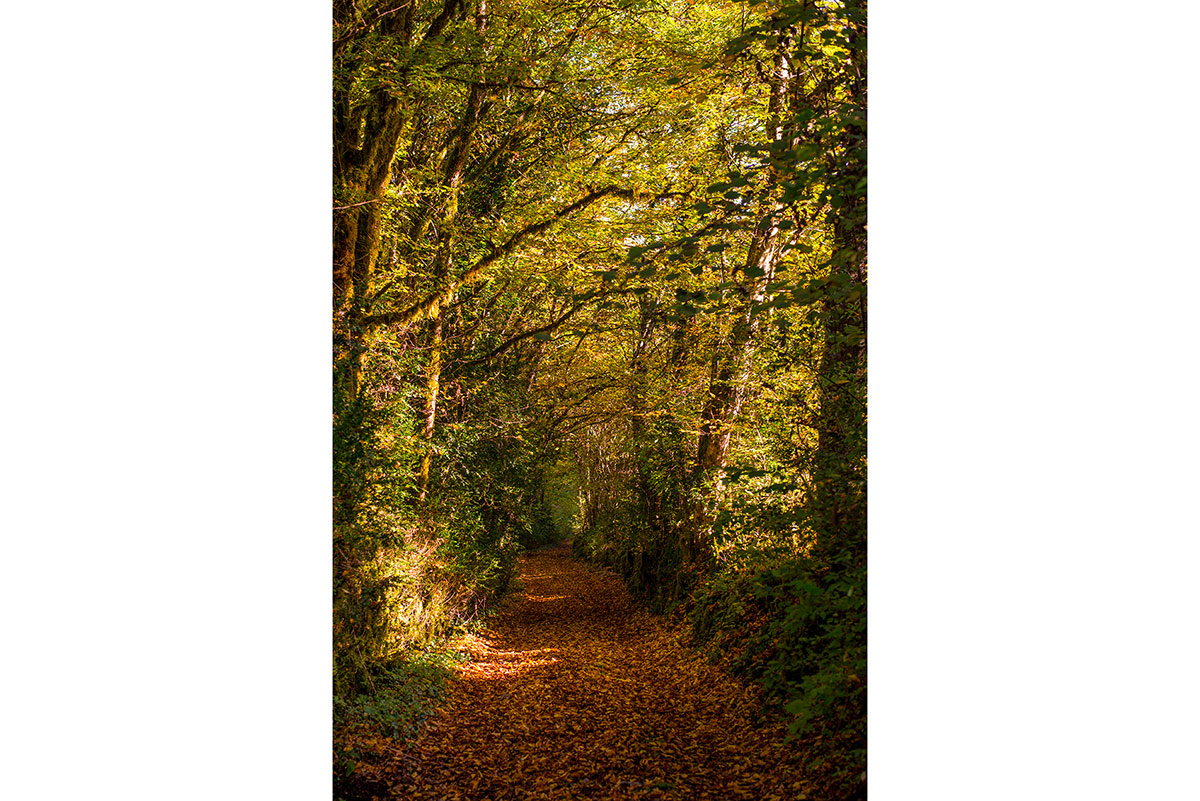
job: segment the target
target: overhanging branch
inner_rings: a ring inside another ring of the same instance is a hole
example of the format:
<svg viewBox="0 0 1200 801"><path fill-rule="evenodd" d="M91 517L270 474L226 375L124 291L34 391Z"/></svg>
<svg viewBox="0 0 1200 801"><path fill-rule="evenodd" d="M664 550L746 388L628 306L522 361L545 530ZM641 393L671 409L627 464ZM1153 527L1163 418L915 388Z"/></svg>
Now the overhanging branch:
<svg viewBox="0 0 1200 801"><path fill-rule="evenodd" d="M555 329L585 306L588 302L602 296L597 293L587 293L581 299L559 316L545 325L523 332L512 337L486 354L482 356L460 362L461 367L488 361L504 352L517 343L537 334L551 331Z"/></svg>
<svg viewBox="0 0 1200 801"><path fill-rule="evenodd" d="M363 321L366 326L397 325L405 326L422 319L430 318L444 304L452 300L459 289L477 280L492 263L510 254L527 238L541 233L563 219L607 196L614 195L633 199L633 191L616 186L608 186L591 192L547 218L529 225L513 234L506 242L498 247L493 245L490 252L481 258L457 279L449 282L437 291L402 310L367 316Z"/></svg>

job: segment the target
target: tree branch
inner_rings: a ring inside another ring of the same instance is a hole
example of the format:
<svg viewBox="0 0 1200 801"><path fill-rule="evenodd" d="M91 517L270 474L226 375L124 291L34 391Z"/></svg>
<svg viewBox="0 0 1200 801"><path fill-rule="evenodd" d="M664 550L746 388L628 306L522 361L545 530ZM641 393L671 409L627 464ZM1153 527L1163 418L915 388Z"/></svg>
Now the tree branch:
<svg viewBox="0 0 1200 801"><path fill-rule="evenodd" d="M477 280L489 266L498 260L510 254L527 238L545 231L561 220L590 205L600 199L610 195L633 198L632 191L613 185L593 191L547 218L527 226L514 234L500 247L492 246L489 254L481 258L458 278L420 301L400 311L368 316L362 321L369 327L384 325L407 325L435 314L440 307L451 300L460 288Z"/></svg>
<svg viewBox="0 0 1200 801"><path fill-rule="evenodd" d="M331 209L334 211L344 210L382 201L384 198L374 198L368 200L343 206L336 206Z"/></svg>
<svg viewBox="0 0 1200 801"><path fill-rule="evenodd" d="M521 333L512 337L483 356L459 362L459 367L485 362L504 352L514 345L523 340L540 333L544 333L555 329L586 305L590 301L603 296L598 293L590 292L561 315L547 324Z"/></svg>
<svg viewBox="0 0 1200 801"><path fill-rule="evenodd" d="M401 0L398 4L382 9L378 9L368 18L353 26L344 33L333 40L333 49L335 57L347 43L369 30L382 19L411 7L414 0ZM455 13L460 0L447 0L440 13L431 23L421 44L424 45L440 34Z"/></svg>

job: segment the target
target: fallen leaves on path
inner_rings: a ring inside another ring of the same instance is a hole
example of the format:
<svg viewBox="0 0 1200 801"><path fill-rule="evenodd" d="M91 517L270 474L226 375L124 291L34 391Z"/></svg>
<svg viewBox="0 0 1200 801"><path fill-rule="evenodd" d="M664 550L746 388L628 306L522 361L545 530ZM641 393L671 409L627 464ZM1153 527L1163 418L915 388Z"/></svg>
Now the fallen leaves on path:
<svg viewBox="0 0 1200 801"><path fill-rule="evenodd" d="M359 768L373 788L389 787L389 798L471 801L478 799L747 799L785 801L804 798L797 749L781 746L783 728L774 724L754 725L758 701L754 691L678 645L676 635L660 621L634 605L619 578L571 560L565 548L528 554L522 561L522 591L515 593L490 630L472 640L472 657L451 687L450 700L412 744L385 749L379 762Z"/></svg>

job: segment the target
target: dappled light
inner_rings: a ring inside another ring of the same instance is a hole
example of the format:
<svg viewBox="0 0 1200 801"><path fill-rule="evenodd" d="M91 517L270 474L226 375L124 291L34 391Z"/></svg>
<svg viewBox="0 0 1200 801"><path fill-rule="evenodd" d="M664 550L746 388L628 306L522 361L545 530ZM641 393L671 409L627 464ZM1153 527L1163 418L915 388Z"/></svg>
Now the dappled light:
<svg viewBox="0 0 1200 801"><path fill-rule="evenodd" d="M461 675L467 679L511 679L519 677L530 670L557 664L559 659L551 655L559 652L558 648L546 648L526 650L503 650L494 646L487 638L475 637L468 640L471 661L465 664L461 669Z"/></svg>

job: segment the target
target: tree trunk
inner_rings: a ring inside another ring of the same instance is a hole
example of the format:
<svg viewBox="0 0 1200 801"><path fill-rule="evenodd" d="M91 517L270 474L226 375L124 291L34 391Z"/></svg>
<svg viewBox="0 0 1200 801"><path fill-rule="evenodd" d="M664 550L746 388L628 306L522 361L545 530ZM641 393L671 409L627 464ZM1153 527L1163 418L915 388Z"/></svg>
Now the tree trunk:
<svg viewBox="0 0 1200 801"><path fill-rule="evenodd" d="M472 84L462 120L449 144L443 167L443 179L447 194L440 216L441 239L434 267L434 281L439 287L448 283L453 257L454 239L452 225L458 212L458 196L466 163L470 154L475 132L483 112L486 93L483 82ZM417 482L418 501L426 500L431 470L441 372L444 359L443 327L445 311L439 306L433 313L426 378L421 436L423 449L418 469ZM415 240L424 235L433 212L432 204L423 211L413 228L412 235ZM481 2L481 11L476 30L482 35L486 28L486 4Z"/></svg>
<svg viewBox="0 0 1200 801"><path fill-rule="evenodd" d="M442 364L443 330L444 311L439 311L432 324L430 335L430 355L427 368L424 401L424 414L421 434L423 451L420 461L417 480L418 500L422 501L426 499L432 461L433 443Z"/></svg>
<svg viewBox="0 0 1200 801"><path fill-rule="evenodd" d="M762 305L781 253L779 220L780 206L774 199L764 202L748 250L743 272L753 276L744 290L742 307L734 322L726 345L715 358L708 396L702 413L699 439L692 479L699 491L697 499L691 506L689 518L679 527L681 550L687 563L704 564L711 559L713 526L716 508L724 495L723 479L734 427L741 413L750 379L753 355L758 345ZM794 78L785 55L792 38L786 35L779 41L767 80L769 91L767 127L774 142L788 135L783 115Z"/></svg>
<svg viewBox="0 0 1200 801"><path fill-rule="evenodd" d="M866 124L865 49L854 49L846 64L845 84L850 88L849 112L843 111L838 139L825 150L838 156L829 160L827 171L834 200L832 211L834 252L831 269L844 280L830 285L823 312L825 340L820 369L822 395L817 422L818 444L814 467L814 496L810 503L815 516L819 548L828 553L850 553L856 561L866 559L866 401L867 253L865 180L866 176ZM847 8L855 38L865 40L865 9L861 2L849 2Z"/></svg>

